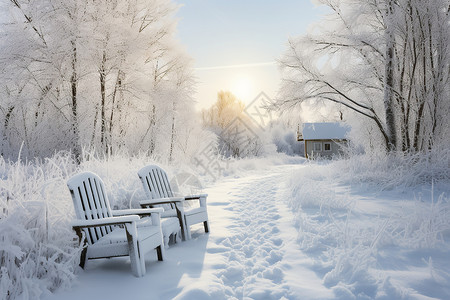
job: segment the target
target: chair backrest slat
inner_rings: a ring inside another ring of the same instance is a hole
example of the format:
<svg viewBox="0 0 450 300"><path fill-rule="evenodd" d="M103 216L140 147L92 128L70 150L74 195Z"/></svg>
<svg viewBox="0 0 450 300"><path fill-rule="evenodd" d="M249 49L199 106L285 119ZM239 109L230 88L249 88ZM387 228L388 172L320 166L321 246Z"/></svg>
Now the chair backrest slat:
<svg viewBox="0 0 450 300"><path fill-rule="evenodd" d="M87 180L83 182L86 193L86 194L88 198L88 203L90 207L91 217L91 219L98 219L102 217L98 215L97 205L98 199L93 191L93 180L95 183L95 180L91 178L87 178ZM95 232L95 241L102 237L102 236L107 233L103 231L101 227L96 227L94 228ZM93 230L92 228L91 231Z"/></svg>
<svg viewBox="0 0 450 300"><path fill-rule="evenodd" d="M94 217L90 201L91 201L92 198L87 191L86 184L87 183L83 181L81 185L78 188L79 195L80 199L80 201L83 205L84 209L83 215L77 216L82 219L90 220L94 219ZM94 227L84 231L89 232L87 236L91 242L92 243L94 243L97 239L98 241L98 235Z"/></svg>
<svg viewBox="0 0 450 300"><path fill-rule="evenodd" d="M87 220L100 219L113 216L111 210L107 196L105 192L103 181L96 175L90 172L83 172L69 179L67 184L71 193L77 218ZM88 243L92 244L108 233L112 231L113 226L99 226L101 227L90 228L85 231Z"/></svg>
<svg viewBox="0 0 450 300"><path fill-rule="evenodd" d="M143 184L145 191L146 195L152 199L171 197L173 197L173 194L166 172L159 167L155 165L150 165L145 167L138 171L138 174ZM166 204L162 205L159 205L165 209L172 209L174 208L173 204Z"/></svg>
<svg viewBox="0 0 450 300"><path fill-rule="evenodd" d="M164 192L158 172L160 170L156 169L153 169L151 173L152 173L151 177L152 176L157 188L158 194L159 197L162 198L166 197L164 193Z"/></svg>
<svg viewBox="0 0 450 300"><path fill-rule="evenodd" d="M157 197L154 184L152 178L151 178L148 173L147 175L140 179L142 180L144 185L149 187L146 189L146 193L149 198L150 196L150 199L157 198ZM148 191L148 195L147 193Z"/></svg>
<svg viewBox="0 0 450 300"><path fill-rule="evenodd" d="M101 195L99 193L98 188L98 184L95 178L89 178L88 181L89 183L88 194L90 194L93 200L92 203L94 207L92 209L94 214L94 218L98 219L108 217L108 214L106 208L105 202ZM98 235L102 236L110 232L111 230L109 226L104 226L106 227L97 227Z"/></svg>
<svg viewBox="0 0 450 300"><path fill-rule="evenodd" d="M94 194L97 194L97 197L93 197L96 199L97 205L97 210L99 217L103 218L112 216L111 209L108 201L103 182L100 182L94 178L93 180L92 189ZM103 228L107 229L105 234L110 232L112 231L112 227L111 226L107 226Z"/></svg>
<svg viewBox="0 0 450 300"><path fill-rule="evenodd" d="M162 193L164 197L169 197L169 193L168 193L166 185L164 181L164 179L163 172L166 173L163 171L159 169L157 171L157 176L159 184L160 184Z"/></svg>
<svg viewBox="0 0 450 300"><path fill-rule="evenodd" d="M167 197L173 197L173 193L171 188L170 183L168 180L167 173L163 171L162 170L161 174L163 185L165 186L165 190L167 194Z"/></svg>

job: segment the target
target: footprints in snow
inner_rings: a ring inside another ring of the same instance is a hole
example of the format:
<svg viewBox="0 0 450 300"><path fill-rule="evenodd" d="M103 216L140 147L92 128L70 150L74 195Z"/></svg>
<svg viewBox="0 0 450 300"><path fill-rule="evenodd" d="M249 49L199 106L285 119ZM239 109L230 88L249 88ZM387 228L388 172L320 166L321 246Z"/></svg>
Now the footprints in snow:
<svg viewBox="0 0 450 300"><path fill-rule="evenodd" d="M231 235L224 239L216 240L218 247L208 249L208 253L219 253L225 257L227 266L223 269L223 263L216 266L217 271L216 275L223 283L229 287L228 292L230 297L242 298L254 296L255 292L264 294L268 299L277 298L289 294L289 287L280 285L283 281L284 274L281 268L281 263L284 253L282 249L283 241L279 236L280 230L277 226L277 221L281 218L275 205L276 188L274 188L274 178L265 177L236 188L227 195L231 198L229 203L221 203L226 210L233 212L233 224L227 227Z"/></svg>

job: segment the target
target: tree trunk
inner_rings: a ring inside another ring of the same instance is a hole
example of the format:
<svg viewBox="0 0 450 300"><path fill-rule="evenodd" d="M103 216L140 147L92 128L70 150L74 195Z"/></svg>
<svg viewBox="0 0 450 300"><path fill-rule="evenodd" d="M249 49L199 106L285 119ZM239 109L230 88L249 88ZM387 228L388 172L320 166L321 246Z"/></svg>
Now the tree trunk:
<svg viewBox="0 0 450 300"><path fill-rule="evenodd" d="M386 118L386 131L388 136L389 142L387 146L388 150L392 151L396 150L397 143L396 124L394 106L394 95L393 91L394 83L394 67L393 69L394 60L395 40L392 21L394 5L393 0L388 0L388 6L386 16L386 29L385 34L386 42L385 65L384 99L384 103Z"/></svg>
<svg viewBox="0 0 450 300"><path fill-rule="evenodd" d="M70 81L71 83L72 116L71 120L72 124L71 125L73 134L72 145L72 150L76 160L79 164L81 161L81 151L79 133L78 123L77 108L77 86L78 82L77 69L77 49L75 41L71 41L72 47L72 73Z"/></svg>
<svg viewBox="0 0 450 300"><path fill-rule="evenodd" d="M173 99L173 110L172 119L171 134L171 138L169 156L169 162L172 162L173 156L174 145L175 137L175 122L176 106L175 99Z"/></svg>
<svg viewBox="0 0 450 300"><path fill-rule="evenodd" d="M422 147L423 143L421 136L421 127L422 121L424 117L424 110L425 104L423 101L420 106L417 115L418 113L418 115L415 126L414 144L413 146L415 151L420 151Z"/></svg>
<svg viewBox="0 0 450 300"><path fill-rule="evenodd" d="M155 137L153 133L154 133L156 122L156 107L153 103L152 108L152 113L151 115L149 128L150 134L150 140L148 152L150 155L153 154L154 151L156 146L155 141Z"/></svg>
<svg viewBox="0 0 450 300"><path fill-rule="evenodd" d="M106 53L107 52L103 51L102 62L101 66L99 70L100 85L101 99L100 110L101 108L101 132L100 141L102 148L102 150L106 153L108 153L109 147L107 138L106 117L106 72L105 68L106 60Z"/></svg>
<svg viewBox="0 0 450 300"><path fill-rule="evenodd" d="M4 150L5 146L4 145L4 141L8 141L7 132L9 125L10 120L13 112L15 108L15 106L9 106L6 113L4 123L4 129L2 133L3 134L2 141L2 147L0 155L3 156L5 155Z"/></svg>
<svg viewBox="0 0 450 300"><path fill-rule="evenodd" d="M124 79L124 73L120 70L118 70L118 72L114 89L112 97L111 112L109 120L109 130L110 136L111 142L110 140L111 147L112 149L113 139L114 117L114 114L117 108L120 114L119 103L121 98L122 83ZM119 136L119 140L123 137Z"/></svg>
<svg viewBox="0 0 450 300"><path fill-rule="evenodd" d="M94 108L95 109L95 113L92 128L93 128L92 132L91 141L90 147L91 151L95 149L95 144L96 132L98 117L98 104L96 104Z"/></svg>

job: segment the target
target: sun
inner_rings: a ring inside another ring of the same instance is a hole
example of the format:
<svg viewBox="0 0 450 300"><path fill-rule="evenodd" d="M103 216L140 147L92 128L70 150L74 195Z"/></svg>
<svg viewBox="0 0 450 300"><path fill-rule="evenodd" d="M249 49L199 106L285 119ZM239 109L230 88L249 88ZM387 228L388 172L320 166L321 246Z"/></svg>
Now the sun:
<svg viewBox="0 0 450 300"><path fill-rule="evenodd" d="M254 88L254 83L252 79L248 76L244 75L238 75L232 80L230 91L240 100L244 102L248 102L256 95L252 95L255 93Z"/></svg>

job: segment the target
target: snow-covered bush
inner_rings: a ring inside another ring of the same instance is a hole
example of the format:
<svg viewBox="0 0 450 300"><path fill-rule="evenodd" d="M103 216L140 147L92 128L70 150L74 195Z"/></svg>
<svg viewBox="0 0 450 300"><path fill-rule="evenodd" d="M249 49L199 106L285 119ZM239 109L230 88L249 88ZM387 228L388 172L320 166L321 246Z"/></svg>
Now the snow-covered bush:
<svg viewBox="0 0 450 300"><path fill-rule="evenodd" d="M69 225L73 211L70 196L65 185L66 178L75 171L76 167L70 156L66 154L59 154L44 161L8 163L0 156L0 260L1 264L0 299L13 299L19 295L24 299L37 299L43 292L52 291L62 286L69 286L75 277L74 273L79 260L80 249L75 239L76 236Z"/></svg>
<svg viewBox="0 0 450 300"><path fill-rule="evenodd" d="M284 153L290 155L300 155L304 156L304 145L297 141L296 133L292 130L290 130L281 124L274 124L272 128L270 128L269 133L271 137L272 141L277 147L277 152Z"/></svg>
<svg viewBox="0 0 450 300"><path fill-rule="evenodd" d="M361 154L356 152L351 152L347 159L336 162L333 169L339 172L339 177L348 183L371 183L377 186L381 189L391 189L395 187L403 187L414 186L418 184L431 184L433 180L435 183L444 182L450 181L450 148L443 145L423 153L393 153L387 154L383 151L379 152L365 153Z"/></svg>

